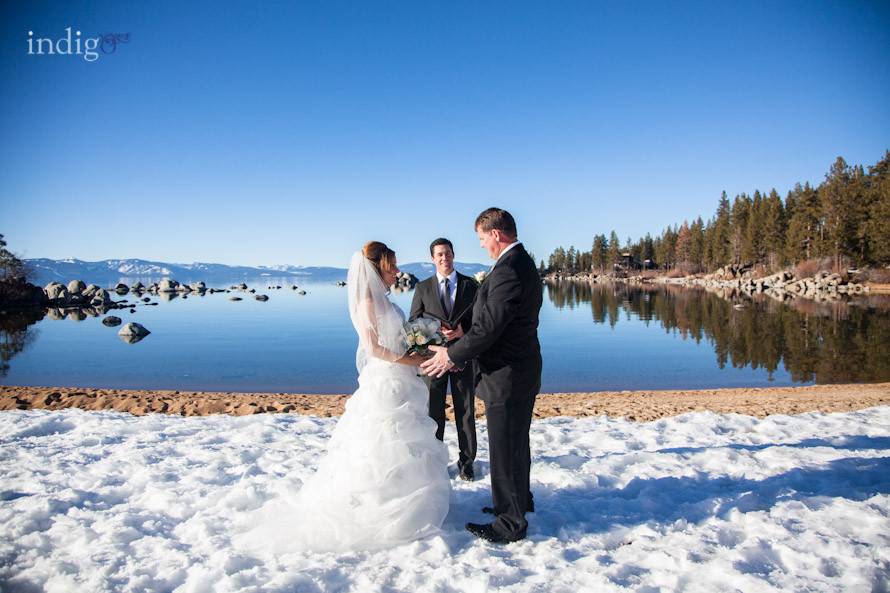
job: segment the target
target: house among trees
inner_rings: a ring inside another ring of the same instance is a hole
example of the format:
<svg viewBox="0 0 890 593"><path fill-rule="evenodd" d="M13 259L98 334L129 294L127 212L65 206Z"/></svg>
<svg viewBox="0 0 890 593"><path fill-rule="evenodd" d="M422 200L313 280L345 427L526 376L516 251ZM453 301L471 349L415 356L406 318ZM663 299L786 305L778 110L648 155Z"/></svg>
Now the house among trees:
<svg viewBox="0 0 890 593"><path fill-rule="evenodd" d="M619 260L615 265L615 269L628 271L633 270L638 270L642 268L642 264L638 261L630 251L625 251L620 253Z"/></svg>

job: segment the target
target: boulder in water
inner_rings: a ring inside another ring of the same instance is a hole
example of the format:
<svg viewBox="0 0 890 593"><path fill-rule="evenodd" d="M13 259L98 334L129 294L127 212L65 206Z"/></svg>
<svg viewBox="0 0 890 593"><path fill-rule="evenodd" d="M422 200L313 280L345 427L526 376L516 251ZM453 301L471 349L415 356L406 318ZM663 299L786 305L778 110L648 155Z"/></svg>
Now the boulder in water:
<svg viewBox="0 0 890 593"><path fill-rule="evenodd" d="M67 286L67 290L69 294L79 294L85 290L86 286L84 282L80 280L71 280Z"/></svg>
<svg viewBox="0 0 890 593"><path fill-rule="evenodd" d="M49 300L67 300L68 296L68 291L65 286L57 282L53 281L46 285L43 290Z"/></svg>
<svg viewBox="0 0 890 593"><path fill-rule="evenodd" d="M119 330L118 335L122 337L135 337L140 339L152 333L139 323L130 322L126 324Z"/></svg>
<svg viewBox="0 0 890 593"><path fill-rule="evenodd" d="M165 278L158 283L157 288L158 292L176 292L180 284L174 279Z"/></svg>
<svg viewBox="0 0 890 593"><path fill-rule="evenodd" d="M94 306L99 306L109 304L113 302L108 292L104 289L99 288L92 296L90 303Z"/></svg>

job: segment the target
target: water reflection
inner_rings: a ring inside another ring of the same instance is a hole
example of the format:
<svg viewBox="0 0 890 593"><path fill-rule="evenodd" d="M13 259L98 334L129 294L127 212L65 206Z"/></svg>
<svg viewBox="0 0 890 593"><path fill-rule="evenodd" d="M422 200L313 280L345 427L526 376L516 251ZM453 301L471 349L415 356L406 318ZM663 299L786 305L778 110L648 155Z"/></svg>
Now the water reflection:
<svg viewBox="0 0 890 593"><path fill-rule="evenodd" d="M801 299L783 303L761 295L735 302L697 288L617 284L592 284L584 282L561 281L547 284L546 291L553 306L559 309L590 306L593 323L615 326L623 316L641 320L647 325L656 321L666 330L697 342L704 340L713 346L719 367L765 369L771 376L782 364L794 382L838 383L890 381L890 298L881 296L864 297L840 302L822 303Z"/></svg>
<svg viewBox="0 0 890 593"><path fill-rule="evenodd" d="M10 369L10 360L30 346L38 335L37 329L31 326L44 317L44 312L40 309L0 314L0 377L6 377Z"/></svg>
<svg viewBox="0 0 890 593"><path fill-rule="evenodd" d="M729 299L694 288L565 282L548 285L541 326L542 346L546 350L544 388L548 392L617 389L679 389L777 384L890 381L890 297L870 297L831 304L795 299L786 304L766 297ZM140 320L155 333L137 346L126 346L116 339L117 332L94 319L109 313L110 307L52 309L26 314L0 316L1 384L102 386L126 388L348 393L355 387L355 334L346 311L346 294L336 286L316 284L302 297L289 290L276 292L267 303L258 304L246 295L243 303L231 303L225 294L194 299L129 296L131 302L116 312L126 321ZM393 298L405 311L410 307L411 292L394 292ZM38 331L29 325L43 319ZM137 318L124 313L139 311Z"/></svg>
<svg viewBox="0 0 890 593"><path fill-rule="evenodd" d="M69 320L80 322L90 318L96 318L107 313L112 307L105 305L93 307L45 308L32 308L9 312L0 312L0 377L6 377L10 369L10 361L17 355L25 351L36 339L39 332L33 325L45 318L52 320Z"/></svg>

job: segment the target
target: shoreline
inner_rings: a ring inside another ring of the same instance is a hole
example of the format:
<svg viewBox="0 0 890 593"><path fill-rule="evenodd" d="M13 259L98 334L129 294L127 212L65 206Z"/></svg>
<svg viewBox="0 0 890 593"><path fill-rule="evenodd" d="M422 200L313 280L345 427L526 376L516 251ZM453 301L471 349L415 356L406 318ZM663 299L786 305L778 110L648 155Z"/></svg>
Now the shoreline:
<svg viewBox="0 0 890 593"><path fill-rule="evenodd" d="M807 412L844 412L890 404L890 382L881 383L818 385L797 387L725 388L694 390L667 390L613 391L539 394L535 407L534 418L561 416L584 417L603 415L626 418L631 421L646 422L689 412L702 411L743 414L761 418L775 414L797 414ZM246 415L261 413L293 413L324 417L340 416L349 395L206 392L184 391L100 389L66 387L0 386L0 411L37 409L56 410L75 408L94 411L112 410L139 415L154 413L185 416L199 416L215 414ZM484 418L483 403L476 400L476 418ZM446 412L449 419L453 419L453 411L449 402Z"/></svg>

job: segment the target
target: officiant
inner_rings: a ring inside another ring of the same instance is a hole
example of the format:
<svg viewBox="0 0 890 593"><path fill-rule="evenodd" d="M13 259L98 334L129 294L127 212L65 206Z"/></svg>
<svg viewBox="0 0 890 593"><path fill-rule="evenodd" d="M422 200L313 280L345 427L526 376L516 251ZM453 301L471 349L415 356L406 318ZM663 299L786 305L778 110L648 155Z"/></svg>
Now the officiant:
<svg viewBox="0 0 890 593"><path fill-rule="evenodd" d="M436 268L436 274L416 285L409 318L413 320L422 317L435 318L441 322L442 332L449 344L464 335L472 325L472 310L477 288L477 282L472 278L457 272L454 268L454 254L452 242L445 238L438 238L430 244L430 256ZM437 424L436 436L440 441L444 438L446 397L450 383L459 447L458 469L460 479L471 482L474 478L473 464L476 454L477 445L475 426L475 394L473 362L460 369L456 369L439 378L423 377L429 388L429 415Z"/></svg>

